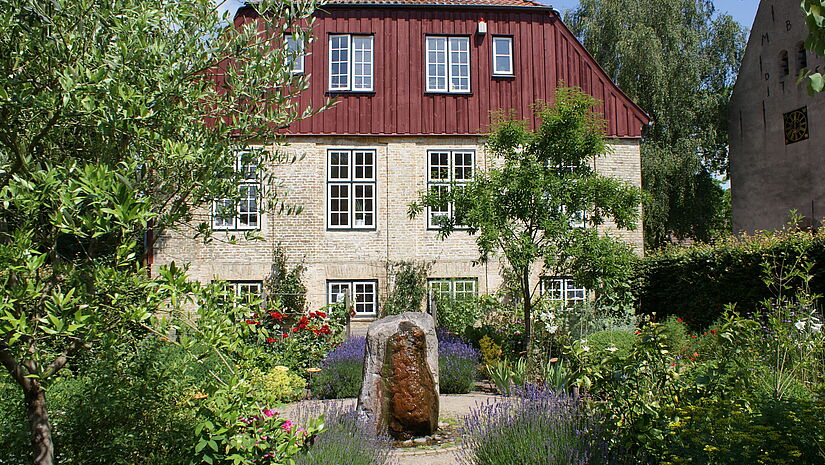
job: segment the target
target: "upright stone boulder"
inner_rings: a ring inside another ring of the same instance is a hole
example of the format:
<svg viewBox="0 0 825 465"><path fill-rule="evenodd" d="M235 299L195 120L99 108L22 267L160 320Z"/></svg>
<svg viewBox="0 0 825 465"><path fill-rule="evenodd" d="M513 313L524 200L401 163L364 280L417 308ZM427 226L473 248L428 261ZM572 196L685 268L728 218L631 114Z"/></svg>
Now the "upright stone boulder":
<svg viewBox="0 0 825 465"><path fill-rule="evenodd" d="M415 436L429 435L437 429L439 408L438 347L433 318L426 313L409 312L376 320L368 328L362 388L359 395L357 409L358 415L374 426L377 432L388 432L394 439L405 440Z"/></svg>

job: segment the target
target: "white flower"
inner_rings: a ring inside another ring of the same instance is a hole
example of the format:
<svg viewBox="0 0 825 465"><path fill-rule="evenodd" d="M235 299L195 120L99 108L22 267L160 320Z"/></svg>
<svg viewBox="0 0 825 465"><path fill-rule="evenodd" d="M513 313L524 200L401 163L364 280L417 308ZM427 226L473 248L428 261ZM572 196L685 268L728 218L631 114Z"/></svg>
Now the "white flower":
<svg viewBox="0 0 825 465"><path fill-rule="evenodd" d="M612 353L618 350L618 348L614 346L609 346L611 347L607 347L605 350Z"/></svg>
<svg viewBox="0 0 825 465"><path fill-rule="evenodd" d="M797 322L793 325L800 331L802 331L805 329L806 323L804 320L801 320Z"/></svg>
<svg viewBox="0 0 825 465"><path fill-rule="evenodd" d="M547 331L551 334L555 334L558 330L559 327L556 325L551 325L547 326Z"/></svg>
<svg viewBox="0 0 825 465"><path fill-rule="evenodd" d="M818 333L822 330L823 324L819 323L820 324L814 323L811 324L811 325L813 333Z"/></svg>
<svg viewBox="0 0 825 465"><path fill-rule="evenodd" d="M583 346L581 347L584 352L588 352L590 350L589 346L585 345L581 345Z"/></svg>

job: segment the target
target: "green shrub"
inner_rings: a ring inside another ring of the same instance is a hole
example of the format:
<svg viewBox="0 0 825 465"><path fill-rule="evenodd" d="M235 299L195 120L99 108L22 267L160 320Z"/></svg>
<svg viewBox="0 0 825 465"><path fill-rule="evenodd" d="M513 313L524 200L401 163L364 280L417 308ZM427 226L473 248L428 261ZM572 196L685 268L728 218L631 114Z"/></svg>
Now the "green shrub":
<svg viewBox="0 0 825 465"><path fill-rule="evenodd" d="M401 261L387 264L388 273L391 277L392 287L382 307L384 315L394 315L409 311L414 312L421 311L421 307L427 292L427 277L431 263L419 263L411 261Z"/></svg>
<svg viewBox="0 0 825 465"><path fill-rule="evenodd" d="M486 366L491 366L497 363L502 358L502 347L487 335L486 335L480 339L479 344L482 360Z"/></svg>
<svg viewBox="0 0 825 465"><path fill-rule="evenodd" d="M589 335L587 339L590 350L596 354L614 347L617 354L627 354L637 338L632 332L617 330L608 330L594 333ZM614 350L608 350L612 352Z"/></svg>
<svg viewBox="0 0 825 465"><path fill-rule="evenodd" d="M265 373L260 371L254 372L250 380L251 390L255 395L257 401L268 407L281 403L294 401L299 399L303 396L307 383L302 377L290 371L287 367L281 366L276 366L270 371Z"/></svg>
<svg viewBox="0 0 825 465"><path fill-rule="evenodd" d="M58 379L50 388L50 411L54 412L53 423L56 449L60 463L86 464L187 464L191 458L197 409L192 404L194 394L203 389L203 381L210 382L175 345L146 339L133 347L126 345L102 351L71 375Z"/></svg>
<svg viewBox="0 0 825 465"><path fill-rule="evenodd" d="M762 404L753 412L746 403L714 398L705 398L696 403L675 410L679 419L670 425L666 437L666 450L662 453L665 465L774 464L778 465L807 464L825 464L825 404L799 401L769 402Z"/></svg>
<svg viewBox="0 0 825 465"><path fill-rule="evenodd" d="M637 263L633 286L636 290L638 307L645 314L655 314L661 318L670 315L680 316L694 330L701 330L708 327L721 316L727 304L736 303L737 311L753 311L764 299L774 296L764 281L763 264L767 262L792 262L804 253L812 263L810 289L813 294L825 295L825 230L812 235L806 232L789 231L777 233L765 233L757 236L733 237L713 245L698 244L688 247L672 247L644 257Z"/></svg>

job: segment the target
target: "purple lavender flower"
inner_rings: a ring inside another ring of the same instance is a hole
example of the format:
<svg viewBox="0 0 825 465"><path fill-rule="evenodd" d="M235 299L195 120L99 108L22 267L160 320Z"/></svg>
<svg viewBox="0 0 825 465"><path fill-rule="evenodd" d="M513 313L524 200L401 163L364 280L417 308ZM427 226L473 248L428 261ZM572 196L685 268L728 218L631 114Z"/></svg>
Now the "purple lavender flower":
<svg viewBox="0 0 825 465"><path fill-rule="evenodd" d="M322 370L311 378L311 391L314 397L323 399L353 397L357 396L362 383L363 363L366 341L366 337L355 337L347 340L330 352L322 362Z"/></svg>
<svg viewBox="0 0 825 465"><path fill-rule="evenodd" d="M444 331L438 331L439 347L439 380L441 393L466 393L472 390L475 383L477 368L480 362L480 354L478 350L458 336Z"/></svg>

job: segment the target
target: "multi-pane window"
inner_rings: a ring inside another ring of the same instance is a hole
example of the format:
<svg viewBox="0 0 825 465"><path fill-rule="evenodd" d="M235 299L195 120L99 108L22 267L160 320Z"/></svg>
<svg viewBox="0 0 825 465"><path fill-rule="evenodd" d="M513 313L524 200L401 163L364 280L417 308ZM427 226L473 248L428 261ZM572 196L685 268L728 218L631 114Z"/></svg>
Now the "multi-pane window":
<svg viewBox="0 0 825 465"><path fill-rule="evenodd" d="M291 64L291 71L296 74L300 74L304 72L304 48L303 43L299 42L293 35L288 34L285 41L286 48L290 55L290 59L289 64Z"/></svg>
<svg viewBox="0 0 825 465"><path fill-rule="evenodd" d="M238 199L218 199L213 202L212 227L217 230L247 230L258 229L260 225L259 196L260 187L258 157L253 151L245 150L236 152L235 167L238 173L239 182L238 187L239 194Z"/></svg>
<svg viewBox="0 0 825 465"><path fill-rule="evenodd" d="M373 36L359 35L329 35L329 89L333 91L372 91L374 87L373 81L374 59L374 46Z"/></svg>
<svg viewBox="0 0 825 465"><path fill-rule="evenodd" d="M377 305L377 281L328 281L328 303L344 302L346 296L349 295L350 301L353 305L356 316L372 316L376 315Z"/></svg>
<svg viewBox="0 0 825 465"><path fill-rule="evenodd" d="M374 229L376 213L376 189L375 176L376 154L375 150L329 150L328 158L328 227L332 229Z"/></svg>
<svg viewBox="0 0 825 465"><path fill-rule="evenodd" d="M474 176L475 156L475 151L452 151L430 150L428 154L428 188L431 192L440 193L446 195L453 184L460 185L470 181ZM453 218L454 212L452 203L445 203L439 207L430 207L428 213L428 229L438 228L443 219Z"/></svg>
<svg viewBox="0 0 825 465"><path fill-rule="evenodd" d="M468 300L477 296L477 279L473 278L437 278L428 280L429 294L438 300L443 299L448 299L456 301Z"/></svg>
<svg viewBox="0 0 825 465"><path fill-rule="evenodd" d="M226 281L224 284L226 289L236 298L235 302L244 302L248 303L260 299L262 296L262 281Z"/></svg>
<svg viewBox="0 0 825 465"><path fill-rule="evenodd" d="M492 39L493 49L493 75L500 75L511 76L514 74L513 67L513 39L510 37L495 37Z"/></svg>
<svg viewBox="0 0 825 465"><path fill-rule="evenodd" d="M426 91L434 92L470 93L470 46L468 37L457 37L427 36L426 41Z"/></svg>
<svg viewBox="0 0 825 465"><path fill-rule="evenodd" d="M587 228L587 212L584 210L579 210L574 212L569 218L570 222L569 223L571 228L578 229ZM560 175L574 174L578 167L570 165L564 165L556 168ZM562 214L566 215L567 211L566 206L562 205L561 212Z"/></svg>
<svg viewBox="0 0 825 465"><path fill-rule="evenodd" d="M571 306L586 301L587 295L586 289L576 284L572 278L568 277L541 277L541 295L547 299L563 302L565 306Z"/></svg>

